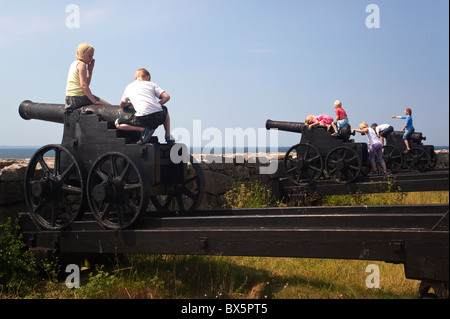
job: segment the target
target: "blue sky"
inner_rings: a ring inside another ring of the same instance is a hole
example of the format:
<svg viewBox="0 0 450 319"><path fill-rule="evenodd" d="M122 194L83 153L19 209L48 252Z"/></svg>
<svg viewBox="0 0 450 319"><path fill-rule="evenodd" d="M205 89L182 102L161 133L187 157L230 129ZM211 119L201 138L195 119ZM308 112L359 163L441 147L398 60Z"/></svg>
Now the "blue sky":
<svg viewBox="0 0 450 319"><path fill-rule="evenodd" d="M37 102L64 103L67 72L79 43L87 42L94 46L96 63L91 88L94 94L114 104L118 104L125 87L133 78L135 70L141 67L149 68L154 81L171 95L171 100L167 105L171 114L172 128L184 128L192 132L194 121L200 120L202 129L215 128L224 133L226 128L264 128L267 119L303 122L307 114L334 114L333 101L340 99L354 128L362 121L392 124L399 131L404 121L391 119L391 115L402 115L405 107L412 107L415 128L427 137L426 144L449 145L449 2L445 0L339 0L226 0L96 1L1 1L0 15L0 71L2 123L0 127L0 146L37 146L61 142L63 125L34 120L24 121L18 114L18 104L27 99ZM80 10L80 28L68 28L66 6L74 3ZM374 3L379 7L380 28L367 28L366 19L369 15L365 7ZM298 134L280 132L278 144L284 146L296 144L300 138ZM358 141L367 141L364 137L357 136ZM162 137L162 128L156 132Z"/></svg>

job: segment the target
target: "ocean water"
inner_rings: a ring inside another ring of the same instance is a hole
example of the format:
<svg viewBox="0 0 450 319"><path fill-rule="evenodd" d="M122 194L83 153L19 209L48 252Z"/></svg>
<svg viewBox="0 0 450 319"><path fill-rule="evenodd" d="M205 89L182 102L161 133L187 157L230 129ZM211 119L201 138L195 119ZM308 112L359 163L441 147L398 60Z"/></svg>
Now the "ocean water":
<svg viewBox="0 0 450 319"><path fill-rule="evenodd" d="M40 147L40 146L33 147L29 146L0 146L0 158L5 158L22 159L31 158L34 154ZM201 153L202 149L198 147L193 147L195 148L191 148L191 154ZM284 146L278 148L278 152L285 152L292 146ZM449 146L435 146L435 150L449 149ZM222 149L223 153L230 153L230 150ZM232 153L236 153L236 152L240 153L240 150L233 149ZM266 151L268 154L271 150L268 148ZM247 147L244 151L245 152L249 151ZM259 148L257 151L262 152Z"/></svg>
<svg viewBox="0 0 450 319"><path fill-rule="evenodd" d="M40 147L14 147L0 146L0 158L5 158L22 159L31 158L33 155Z"/></svg>
<svg viewBox="0 0 450 319"><path fill-rule="evenodd" d="M40 149L40 146L33 147L17 146L12 147L10 146L0 146L0 158L5 158L22 159L31 158L36 151ZM189 153L193 154L202 153L202 147L192 147ZM231 151L228 149L223 148L221 153L241 153L241 150L236 150L236 147ZM289 146L285 147L279 147L278 150L280 152L285 152L291 147ZM264 152L268 153L272 151L268 147L265 152L260 149L257 149L258 152ZM218 151L213 149L212 149L211 154ZM248 152L248 148L244 148L244 152ZM252 153L255 149L251 149ZM48 156L52 156L49 153Z"/></svg>

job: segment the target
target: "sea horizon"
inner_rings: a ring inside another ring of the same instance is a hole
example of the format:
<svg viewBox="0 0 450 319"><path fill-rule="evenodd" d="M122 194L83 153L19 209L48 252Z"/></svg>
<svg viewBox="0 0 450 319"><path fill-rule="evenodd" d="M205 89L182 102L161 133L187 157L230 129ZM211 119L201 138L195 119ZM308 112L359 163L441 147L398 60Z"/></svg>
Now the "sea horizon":
<svg viewBox="0 0 450 319"><path fill-rule="evenodd" d="M37 150L43 146L0 146L0 158L23 159L31 158ZM231 148L226 147L222 147L222 152L218 154L248 153L250 149L250 153L259 152L267 153L274 152L269 147L264 148L252 147L244 147L244 151L242 153L242 148L233 147L231 152ZM205 146L193 146L190 150L190 154L205 154L203 151ZM292 146L279 146L276 152L286 152ZM435 150L448 150L450 146L435 146ZM213 147L208 154L214 154L215 149Z"/></svg>

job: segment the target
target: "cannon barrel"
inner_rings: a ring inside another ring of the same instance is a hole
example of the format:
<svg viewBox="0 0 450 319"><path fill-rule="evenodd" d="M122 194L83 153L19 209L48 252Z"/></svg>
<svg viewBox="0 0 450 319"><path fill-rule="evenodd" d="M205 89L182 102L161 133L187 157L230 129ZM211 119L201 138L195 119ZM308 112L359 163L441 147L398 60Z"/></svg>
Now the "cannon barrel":
<svg viewBox="0 0 450 319"><path fill-rule="evenodd" d="M266 123L266 129L269 130L273 128L283 131L293 132L298 133L302 133L305 126L305 124L301 122L295 122L277 121L267 120Z"/></svg>
<svg viewBox="0 0 450 319"><path fill-rule="evenodd" d="M64 104L45 104L35 103L29 100L25 100L20 104L19 109L19 113L22 118L26 120L35 119L53 122L60 123L64 123Z"/></svg>
<svg viewBox="0 0 450 319"><path fill-rule="evenodd" d="M420 132L415 132L410 135L409 140L414 142L420 144L421 142L426 140L426 137ZM393 131L395 132L391 132L391 136L397 139L398 140L402 140L403 138L404 132L400 131Z"/></svg>
<svg viewBox="0 0 450 319"><path fill-rule="evenodd" d="M35 119L63 124L64 120L65 104L59 104L37 103L27 100L26 100L19 105L19 113L22 118L26 120ZM121 117L124 113L131 114L135 113L133 108L128 108L124 109L120 108L116 105L89 105L73 111L78 111L100 115L103 121L114 122L117 118Z"/></svg>

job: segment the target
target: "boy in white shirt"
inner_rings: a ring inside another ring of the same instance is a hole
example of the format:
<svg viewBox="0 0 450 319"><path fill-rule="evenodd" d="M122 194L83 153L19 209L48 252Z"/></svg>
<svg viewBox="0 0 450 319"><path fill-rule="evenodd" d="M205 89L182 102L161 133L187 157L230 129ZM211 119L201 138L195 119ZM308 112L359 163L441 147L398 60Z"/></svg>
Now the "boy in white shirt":
<svg viewBox="0 0 450 319"><path fill-rule="evenodd" d="M375 131L377 135L377 137L381 139L381 143L384 147L385 144L384 141L390 133L394 130L392 126L388 124L383 124L379 125L373 122L372 127L375 127Z"/></svg>
<svg viewBox="0 0 450 319"><path fill-rule="evenodd" d="M164 104L170 100L170 96L156 84L150 81L151 77L149 71L143 68L136 71L135 77L135 81L129 84L126 88L119 105L122 108L132 106L135 110L135 114L125 117L117 119L115 123L117 129L143 132L142 140L137 143L142 144L147 143L157 127L164 124L166 142L171 143L175 143L170 135L170 118L167 109Z"/></svg>

